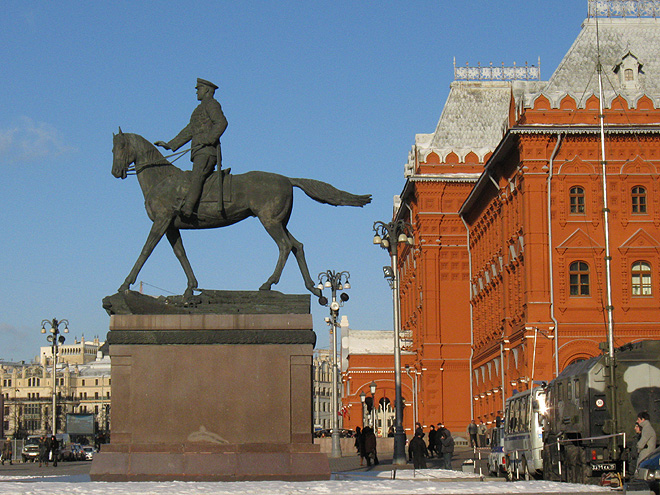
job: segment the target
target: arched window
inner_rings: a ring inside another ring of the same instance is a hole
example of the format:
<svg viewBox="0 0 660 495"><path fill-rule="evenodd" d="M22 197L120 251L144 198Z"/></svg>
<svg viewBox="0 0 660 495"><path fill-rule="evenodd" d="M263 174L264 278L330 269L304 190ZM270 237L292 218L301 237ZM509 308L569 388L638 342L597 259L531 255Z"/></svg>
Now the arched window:
<svg viewBox="0 0 660 495"><path fill-rule="evenodd" d="M641 186L637 186L632 189L631 203L632 205L632 213L637 213L642 214L647 212L647 204L646 189Z"/></svg>
<svg viewBox="0 0 660 495"><path fill-rule="evenodd" d="M635 261L632 266L631 274L632 296L648 296L652 295L652 273L650 264L645 261Z"/></svg>
<svg viewBox="0 0 660 495"><path fill-rule="evenodd" d="M570 213L575 214L581 214L585 213L585 193L583 188L579 186L575 186L570 189Z"/></svg>
<svg viewBox="0 0 660 495"><path fill-rule="evenodd" d="M570 296L590 296L589 277L589 268L588 264L582 261L576 261L569 266L569 274Z"/></svg>

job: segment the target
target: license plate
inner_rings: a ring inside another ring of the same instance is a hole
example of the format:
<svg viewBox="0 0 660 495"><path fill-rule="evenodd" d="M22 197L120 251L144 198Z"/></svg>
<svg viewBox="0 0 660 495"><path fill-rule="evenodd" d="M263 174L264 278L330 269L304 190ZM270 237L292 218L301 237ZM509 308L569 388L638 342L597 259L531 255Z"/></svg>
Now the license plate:
<svg viewBox="0 0 660 495"><path fill-rule="evenodd" d="M616 467L615 463L601 463L597 464L592 462L591 467L592 471L615 471Z"/></svg>

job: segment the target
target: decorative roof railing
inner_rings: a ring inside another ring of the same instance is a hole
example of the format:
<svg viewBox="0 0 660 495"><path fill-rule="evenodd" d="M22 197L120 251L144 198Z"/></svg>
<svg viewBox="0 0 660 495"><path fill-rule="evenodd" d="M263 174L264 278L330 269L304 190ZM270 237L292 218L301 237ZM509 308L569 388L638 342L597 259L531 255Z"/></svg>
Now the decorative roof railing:
<svg viewBox="0 0 660 495"><path fill-rule="evenodd" d="M513 67L505 67L502 62L502 66L495 66L491 63L487 66L470 67L466 62L466 67L457 67L454 58L454 80L484 80L488 81L511 80L540 80L540 57L539 59L538 66L530 65L526 62L524 66L517 66L514 61Z"/></svg>
<svg viewBox="0 0 660 495"><path fill-rule="evenodd" d="M619 18L624 17L636 17L657 18L660 14L660 1L656 0L588 0L588 17L615 17Z"/></svg>

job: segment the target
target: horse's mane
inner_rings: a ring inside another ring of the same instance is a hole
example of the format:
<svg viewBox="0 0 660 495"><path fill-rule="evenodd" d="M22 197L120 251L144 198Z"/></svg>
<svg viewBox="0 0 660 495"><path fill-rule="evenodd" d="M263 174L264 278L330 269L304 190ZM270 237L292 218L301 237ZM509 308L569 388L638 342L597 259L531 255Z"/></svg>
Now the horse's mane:
<svg viewBox="0 0 660 495"><path fill-rule="evenodd" d="M171 163L168 160L155 145L141 135L134 133L122 133L128 139L130 146L136 151L136 156L151 166L156 165L168 165L177 168Z"/></svg>

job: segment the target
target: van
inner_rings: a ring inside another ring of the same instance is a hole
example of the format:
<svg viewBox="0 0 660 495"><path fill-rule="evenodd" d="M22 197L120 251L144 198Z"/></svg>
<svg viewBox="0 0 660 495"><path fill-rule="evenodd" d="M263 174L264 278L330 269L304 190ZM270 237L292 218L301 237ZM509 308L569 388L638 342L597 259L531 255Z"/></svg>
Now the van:
<svg viewBox="0 0 660 495"><path fill-rule="evenodd" d="M65 433L59 433L55 435L57 439L59 444L58 449L58 461L67 460L74 460L75 456L71 446L71 442L69 434Z"/></svg>
<svg viewBox="0 0 660 495"><path fill-rule="evenodd" d="M39 441L41 437L40 435L32 435L27 437L27 438L22 449L21 455L24 462L32 461L33 462L38 460L39 456Z"/></svg>

